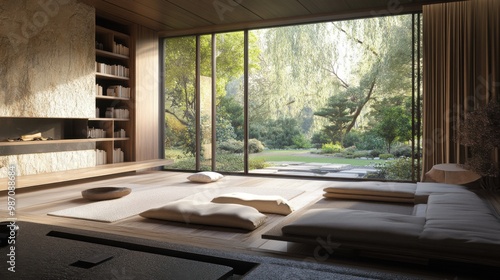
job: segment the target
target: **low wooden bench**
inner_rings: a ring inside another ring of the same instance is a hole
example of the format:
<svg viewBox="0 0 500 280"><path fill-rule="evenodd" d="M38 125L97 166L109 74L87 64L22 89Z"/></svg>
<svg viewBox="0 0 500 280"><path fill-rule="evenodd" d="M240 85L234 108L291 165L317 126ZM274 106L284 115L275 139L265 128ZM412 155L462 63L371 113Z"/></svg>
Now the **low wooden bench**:
<svg viewBox="0 0 500 280"><path fill-rule="evenodd" d="M93 167L76 169L64 171L46 173L20 176L16 177L16 184L15 182L16 189L35 186L58 183L75 180L86 179L95 177L111 175L136 171L168 165L173 163L173 160L159 159L152 160L149 160L133 162L126 162L102 165L100 165ZM8 186L9 178L0 178L0 191L8 190Z"/></svg>

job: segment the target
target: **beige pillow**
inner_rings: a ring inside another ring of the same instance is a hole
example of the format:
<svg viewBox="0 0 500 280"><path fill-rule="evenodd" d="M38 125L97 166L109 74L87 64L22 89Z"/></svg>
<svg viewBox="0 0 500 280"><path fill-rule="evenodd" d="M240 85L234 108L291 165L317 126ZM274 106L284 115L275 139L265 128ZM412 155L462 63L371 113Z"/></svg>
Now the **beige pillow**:
<svg viewBox="0 0 500 280"><path fill-rule="evenodd" d="M189 180L193 182L200 182L205 183L214 182L224 177L223 176L223 175L219 173L211 171L202 171L204 172L199 172L191 175L187 177L188 179Z"/></svg>
<svg viewBox="0 0 500 280"><path fill-rule="evenodd" d="M139 214L143 217L171 221L198 224L227 227L238 228L249 230L253 230L262 225L267 217L259 212L254 208L246 206L233 204L222 204L207 202L198 202L190 200L179 200L168 204L162 207L148 210Z"/></svg>
<svg viewBox="0 0 500 280"><path fill-rule="evenodd" d="M246 193L227 193L229 194L224 194L213 199L212 202L217 203L238 204L252 207L263 213L269 213L285 215L292 213L295 210L289 205L287 200L280 196L274 195L258 195Z"/></svg>

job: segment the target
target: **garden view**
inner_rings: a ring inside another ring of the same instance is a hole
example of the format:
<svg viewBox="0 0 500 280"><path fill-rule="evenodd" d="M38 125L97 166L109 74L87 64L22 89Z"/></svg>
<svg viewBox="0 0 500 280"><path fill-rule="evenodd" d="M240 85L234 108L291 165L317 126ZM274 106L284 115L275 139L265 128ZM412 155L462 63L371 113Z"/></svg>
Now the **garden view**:
<svg viewBox="0 0 500 280"><path fill-rule="evenodd" d="M211 170L229 172L245 172L283 175L326 176L348 178L372 178L392 180L415 180L418 173L420 132L419 48L419 21L416 15L399 15L365 19L300 25L235 32L171 38L164 39L165 71L165 157L176 160L169 168L185 170Z"/></svg>

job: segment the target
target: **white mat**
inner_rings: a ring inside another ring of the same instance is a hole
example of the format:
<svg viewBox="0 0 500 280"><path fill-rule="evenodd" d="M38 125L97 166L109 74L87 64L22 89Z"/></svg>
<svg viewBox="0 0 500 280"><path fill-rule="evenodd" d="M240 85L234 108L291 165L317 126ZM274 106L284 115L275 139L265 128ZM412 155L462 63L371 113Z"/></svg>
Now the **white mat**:
<svg viewBox="0 0 500 280"><path fill-rule="evenodd" d="M239 192L243 192L261 195L279 195L289 200L303 193L303 191L297 190L286 190L281 188L255 187L246 188L240 187L211 187L207 185L197 186L188 186L180 187L174 186L143 189L139 186L129 185L120 185L123 187L128 187L133 190L129 195L118 199L94 202L83 205L48 213L47 215L105 222L109 223L121 220L138 214L149 209L160 207L170 202L185 198L200 201L210 201L215 197L224 193Z"/></svg>
<svg viewBox="0 0 500 280"><path fill-rule="evenodd" d="M168 187L168 188L141 190L135 189L128 195L118 199L94 202L88 204L48 213L48 215L82 219L106 222L113 222L138 214L151 208L158 207L170 202L186 197L196 192L196 188L182 187Z"/></svg>

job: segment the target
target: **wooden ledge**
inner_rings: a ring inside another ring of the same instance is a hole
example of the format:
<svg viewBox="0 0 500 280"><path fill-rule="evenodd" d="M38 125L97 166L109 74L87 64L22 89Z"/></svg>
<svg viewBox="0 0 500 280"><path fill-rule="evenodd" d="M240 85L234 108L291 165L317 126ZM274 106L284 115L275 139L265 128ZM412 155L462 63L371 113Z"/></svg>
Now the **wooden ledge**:
<svg viewBox="0 0 500 280"><path fill-rule="evenodd" d="M96 177L117 174L141 170L172 164L174 160L158 159L150 160L134 162L125 162L112 164L100 165L93 167L76 169L64 171L38 174L21 176L16 177L16 189L35 186L58 183L74 180L86 179ZM8 190L8 178L0 178L0 191Z"/></svg>

